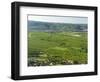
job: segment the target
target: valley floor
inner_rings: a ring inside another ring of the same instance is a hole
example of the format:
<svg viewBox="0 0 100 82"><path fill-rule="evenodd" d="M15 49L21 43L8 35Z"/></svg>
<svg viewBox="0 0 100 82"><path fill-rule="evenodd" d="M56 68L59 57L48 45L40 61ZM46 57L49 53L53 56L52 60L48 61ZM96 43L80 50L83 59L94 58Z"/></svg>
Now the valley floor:
<svg viewBox="0 0 100 82"><path fill-rule="evenodd" d="M88 49L87 48L87 32L29 32L28 35L28 66L45 66L62 65L68 65L81 64L85 64L89 63L86 61L88 61L87 54Z"/></svg>

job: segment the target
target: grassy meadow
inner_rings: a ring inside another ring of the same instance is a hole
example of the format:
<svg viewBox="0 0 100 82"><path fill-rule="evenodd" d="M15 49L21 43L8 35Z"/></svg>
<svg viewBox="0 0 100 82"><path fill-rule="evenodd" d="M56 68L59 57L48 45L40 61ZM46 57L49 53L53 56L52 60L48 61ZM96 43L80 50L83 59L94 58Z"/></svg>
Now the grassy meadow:
<svg viewBox="0 0 100 82"><path fill-rule="evenodd" d="M73 65L82 64L86 64L88 63L87 54L88 50L87 49L87 32L66 32L68 31L64 32L46 32L40 31L42 32L34 31L29 31L28 34L28 66L45 66L62 65Z"/></svg>

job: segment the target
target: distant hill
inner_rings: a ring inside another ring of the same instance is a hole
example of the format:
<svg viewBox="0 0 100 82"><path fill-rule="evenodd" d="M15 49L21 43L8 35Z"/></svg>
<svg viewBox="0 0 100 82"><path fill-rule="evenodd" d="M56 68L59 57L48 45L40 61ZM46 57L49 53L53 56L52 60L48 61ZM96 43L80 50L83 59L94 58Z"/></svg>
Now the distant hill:
<svg viewBox="0 0 100 82"><path fill-rule="evenodd" d="M65 31L78 32L86 32L87 30L87 24L79 24L65 23L60 23L48 22L34 21L28 21L28 31L43 31L48 32L49 31L56 32Z"/></svg>

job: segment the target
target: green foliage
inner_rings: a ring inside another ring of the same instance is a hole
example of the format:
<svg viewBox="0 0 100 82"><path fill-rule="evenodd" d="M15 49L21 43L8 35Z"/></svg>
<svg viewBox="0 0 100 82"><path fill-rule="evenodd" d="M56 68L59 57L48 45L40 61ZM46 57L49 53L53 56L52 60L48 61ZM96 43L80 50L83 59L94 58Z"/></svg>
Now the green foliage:
<svg viewBox="0 0 100 82"><path fill-rule="evenodd" d="M46 32L29 32L28 35L28 65L31 66L40 66L57 65L63 65L80 64L86 64L88 60L87 55L87 33L85 32L56 32L52 33Z"/></svg>

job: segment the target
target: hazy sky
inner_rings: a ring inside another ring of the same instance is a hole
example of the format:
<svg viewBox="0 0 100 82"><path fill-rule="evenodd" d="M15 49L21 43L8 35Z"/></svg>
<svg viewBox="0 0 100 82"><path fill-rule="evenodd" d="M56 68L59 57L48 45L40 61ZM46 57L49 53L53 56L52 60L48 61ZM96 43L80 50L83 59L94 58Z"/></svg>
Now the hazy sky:
<svg viewBox="0 0 100 82"><path fill-rule="evenodd" d="M28 20L36 21L47 22L52 22L63 23L67 23L80 24L88 24L88 18L86 17L77 17L73 16L75 17L62 16L52 16L38 15L29 15L28 18Z"/></svg>

